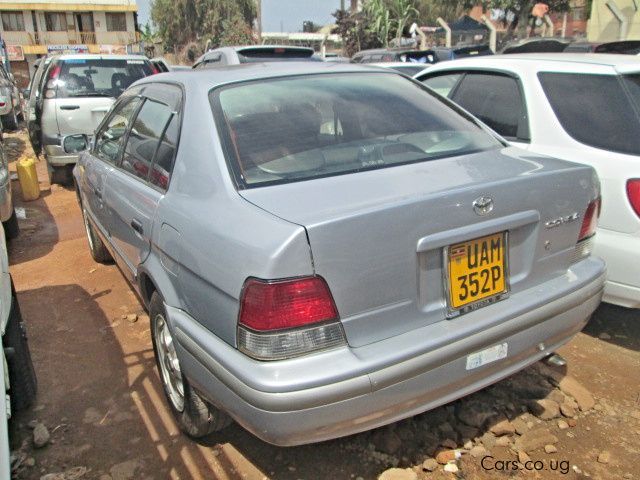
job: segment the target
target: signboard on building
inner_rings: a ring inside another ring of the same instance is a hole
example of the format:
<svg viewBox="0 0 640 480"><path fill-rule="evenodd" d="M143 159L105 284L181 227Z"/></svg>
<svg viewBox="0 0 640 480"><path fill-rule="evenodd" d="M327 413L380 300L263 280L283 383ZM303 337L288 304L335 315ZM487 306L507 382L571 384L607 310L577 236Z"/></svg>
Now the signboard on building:
<svg viewBox="0 0 640 480"><path fill-rule="evenodd" d="M6 50L10 61L23 61L25 60L24 53L22 46L16 45L6 45Z"/></svg>
<svg viewBox="0 0 640 480"><path fill-rule="evenodd" d="M106 45L100 45L100 49L99 53L102 54L127 54L127 50L126 46L122 45L108 45L104 44Z"/></svg>
<svg viewBox="0 0 640 480"><path fill-rule="evenodd" d="M90 52L87 45L79 44L69 44L67 45L63 44L58 45L47 45L47 52L50 54L63 54L86 53Z"/></svg>

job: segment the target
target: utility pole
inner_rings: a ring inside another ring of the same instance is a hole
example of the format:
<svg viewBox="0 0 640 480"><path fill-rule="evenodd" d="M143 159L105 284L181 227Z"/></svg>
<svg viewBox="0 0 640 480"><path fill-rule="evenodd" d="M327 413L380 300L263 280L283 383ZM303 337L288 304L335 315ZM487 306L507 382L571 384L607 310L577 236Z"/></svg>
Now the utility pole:
<svg viewBox="0 0 640 480"><path fill-rule="evenodd" d="M262 37L261 39L262 33L262 0L256 0L257 22L257 32L258 42L262 44Z"/></svg>

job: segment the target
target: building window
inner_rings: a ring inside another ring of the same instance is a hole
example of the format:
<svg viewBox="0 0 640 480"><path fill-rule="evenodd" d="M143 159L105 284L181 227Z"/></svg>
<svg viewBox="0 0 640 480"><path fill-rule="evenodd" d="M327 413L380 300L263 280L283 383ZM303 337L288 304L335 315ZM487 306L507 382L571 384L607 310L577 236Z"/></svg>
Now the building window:
<svg viewBox="0 0 640 480"><path fill-rule="evenodd" d="M126 13L116 13L106 12L106 23L107 31L127 31L126 24Z"/></svg>
<svg viewBox="0 0 640 480"><path fill-rule="evenodd" d="M45 12L45 23L47 31L67 31L67 20L66 13L54 12Z"/></svg>
<svg viewBox="0 0 640 480"><path fill-rule="evenodd" d="M25 31L24 24L24 18L22 12L2 12L2 23L4 31Z"/></svg>

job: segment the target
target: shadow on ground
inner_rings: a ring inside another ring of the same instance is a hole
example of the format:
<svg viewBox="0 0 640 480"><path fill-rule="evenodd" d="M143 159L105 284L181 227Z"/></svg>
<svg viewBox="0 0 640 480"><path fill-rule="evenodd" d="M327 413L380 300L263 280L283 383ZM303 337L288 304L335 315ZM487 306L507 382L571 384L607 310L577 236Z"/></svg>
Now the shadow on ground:
<svg viewBox="0 0 640 480"><path fill-rule="evenodd" d="M602 303L593 315L583 332L589 335L609 343L617 345L621 347L633 350L640 351L640 309L631 309L605 303Z"/></svg>

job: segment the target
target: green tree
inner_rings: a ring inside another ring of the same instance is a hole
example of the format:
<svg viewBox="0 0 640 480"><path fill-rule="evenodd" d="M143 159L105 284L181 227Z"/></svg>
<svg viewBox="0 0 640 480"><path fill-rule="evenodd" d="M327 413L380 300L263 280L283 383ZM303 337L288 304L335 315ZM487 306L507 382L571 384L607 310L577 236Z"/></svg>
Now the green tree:
<svg viewBox="0 0 640 480"><path fill-rule="evenodd" d="M206 46L215 47L225 44L236 43L253 43L251 32L256 13L256 5L254 0L152 0L151 7L151 18L157 29L157 36L162 40L166 50L177 52L185 48L203 50Z"/></svg>

